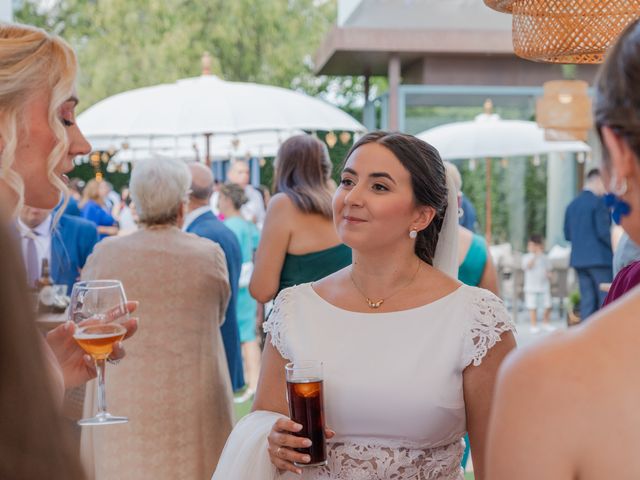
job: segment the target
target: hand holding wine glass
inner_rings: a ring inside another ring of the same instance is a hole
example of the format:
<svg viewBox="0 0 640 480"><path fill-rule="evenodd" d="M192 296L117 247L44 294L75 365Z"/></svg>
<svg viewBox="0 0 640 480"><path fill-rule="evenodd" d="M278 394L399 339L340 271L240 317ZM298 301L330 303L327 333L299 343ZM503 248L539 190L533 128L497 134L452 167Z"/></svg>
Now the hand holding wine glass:
<svg viewBox="0 0 640 480"><path fill-rule="evenodd" d="M46 339L47 343L54 354L63 373L64 385L66 389L77 387L96 377L97 373L95 363L92 357L83 350L73 337L77 326L70 320L48 332ZM137 330L138 318L131 317L122 323L127 330L126 339L134 335ZM108 360L119 360L125 356L125 350L119 342L114 345L113 350ZM128 301L125 306L129 314L134 313L139 305L137 301Z"/></svg>
<svg viewBox="0 0 640 480"><path fill-rule="evenodd" d="M106 408L105 377L106 360L113 351L115 346L126 336L127 330L125 324L128 320L129 309L123 287L120 281L114 280L97 280L77 283L73 287L69 309L69 318L76 324L73 338L82 349L93 357L97 371L98 383L98 412L95 417L78 421L79 425L101 425L127 422L128 418L114 416L108 413Z"/></svg>

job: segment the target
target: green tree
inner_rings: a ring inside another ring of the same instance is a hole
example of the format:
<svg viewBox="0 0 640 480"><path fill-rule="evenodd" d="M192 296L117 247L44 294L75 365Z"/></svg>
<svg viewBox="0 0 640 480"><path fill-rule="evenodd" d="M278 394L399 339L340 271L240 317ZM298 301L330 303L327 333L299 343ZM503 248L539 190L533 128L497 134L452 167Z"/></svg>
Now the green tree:
<svg viewBox="0 0 640 480"><path fill-rule="evenodd" d="M39 10L41 1L25 0L15 14L15 20L40 26L60 34L75 47L81 67L79 90L85 108L101 99L119 92L200 74L200 59L204 51L209 51L214 59L213 72L228 80L256 82L288 87L296 84L303 87L311 83L308 79L313 78L310 58L335 20L336 10L335 1L321 2L317 0L143 0L134 3L129 0L58 0L46 11Z"/></svg>

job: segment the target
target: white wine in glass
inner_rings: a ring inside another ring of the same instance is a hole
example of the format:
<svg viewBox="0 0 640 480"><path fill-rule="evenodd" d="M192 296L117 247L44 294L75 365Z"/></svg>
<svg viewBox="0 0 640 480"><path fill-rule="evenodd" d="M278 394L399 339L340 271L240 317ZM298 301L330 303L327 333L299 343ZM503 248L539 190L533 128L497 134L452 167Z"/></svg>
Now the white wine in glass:
<svg viewBox="0 0 640 480"><path fill-rule="evenodd" d="M112 352L115 343L123 339L126 334L126 329L122 324L128 317L125 292L120 281L116 280L95 280L75 283L73 287L69 307L69 318L76 323L74 338L83 350L93 357L96 365L97 375L98 411L95 417L79 420L79 425L102 425L124 423L129 422L127 417L115 416L108 413L106 405L105 380L105 374L106 360Z"/></svg>

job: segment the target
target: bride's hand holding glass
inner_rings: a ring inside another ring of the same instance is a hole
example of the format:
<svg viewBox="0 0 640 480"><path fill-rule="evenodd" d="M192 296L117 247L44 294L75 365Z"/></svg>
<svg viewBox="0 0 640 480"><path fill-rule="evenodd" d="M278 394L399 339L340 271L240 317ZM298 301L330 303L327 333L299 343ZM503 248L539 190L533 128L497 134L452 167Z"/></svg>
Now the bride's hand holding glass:
<svg viewBox="0 0 640 480"><path fill-rule="evenodd" d="M304 438L294 435L302 429L302 425L297 423L290 419L286 418L281 418L275 422L268 436L268 449L271 461L278 469L292 472L300 475L303 471L293 463L304 464L309 463L311 459L309 455L295 451L295 449L302 449L310 447L311 442L308 438ZM327 439L332 438L336 433L332 430L325 427L325 434Z"/></svg>

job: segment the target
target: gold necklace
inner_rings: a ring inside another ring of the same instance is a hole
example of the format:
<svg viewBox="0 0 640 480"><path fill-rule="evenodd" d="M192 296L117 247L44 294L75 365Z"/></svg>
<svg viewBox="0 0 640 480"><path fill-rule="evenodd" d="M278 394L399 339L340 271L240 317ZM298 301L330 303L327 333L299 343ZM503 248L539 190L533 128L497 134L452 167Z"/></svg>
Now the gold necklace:
<svg viewBox="0 0 640 480"><path fill-rule="evenodd" d="M374 309L378 309L384 302L412 284L416 277L420 266L420 261L418 258L417 266L409 282L404 285L390 295L377 301L371 300L361 289L356 282L353 276L353 266L350 272L350 277L353 284L360 294L364 297L369 308Z"/></svg>

